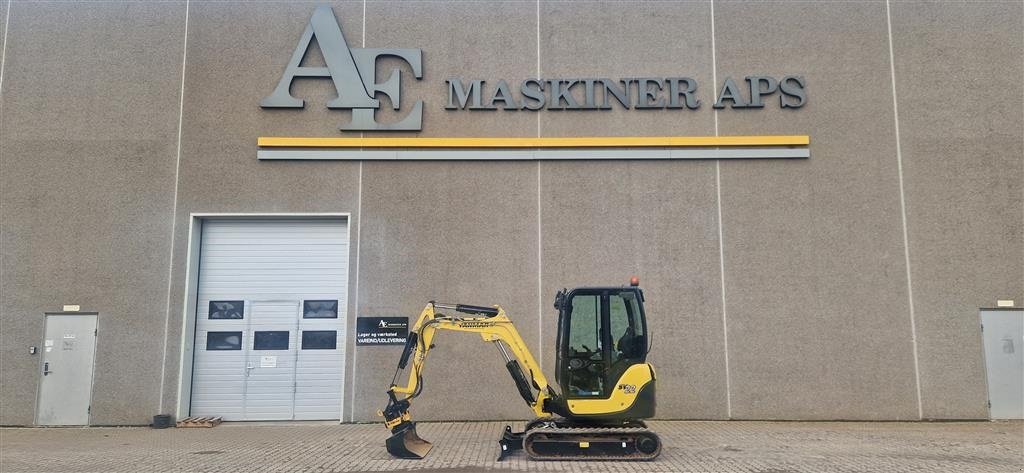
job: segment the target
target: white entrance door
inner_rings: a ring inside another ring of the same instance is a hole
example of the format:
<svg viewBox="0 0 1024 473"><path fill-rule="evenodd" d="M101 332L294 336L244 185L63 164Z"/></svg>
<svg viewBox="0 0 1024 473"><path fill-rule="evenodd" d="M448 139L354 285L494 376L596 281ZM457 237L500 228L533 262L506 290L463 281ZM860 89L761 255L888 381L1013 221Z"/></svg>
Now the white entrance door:
<svg viewBox="0 0 1024 473"><path fill-rule="evenodd" d="M92 380L96 333L96 315L55 315L46 315L42 357L41 374L37 407L36 420L37 425L89 425Z"/></svg>
<svg viewBox="0 0 1024 473"><path fill-rule="evenodd" d="M190 416L221 416L226 420L340 419L343 392L344 350L348 276L348 231L345 219L226 219L203 221L200 252L195 351Z"/></svg>
<svg viewBox="0 0 1024 473"><path fill-rule="evenodd" d="M989 397L991 419L1024 419L1024 310L982 310L980 314L981 318Z"/></svg>

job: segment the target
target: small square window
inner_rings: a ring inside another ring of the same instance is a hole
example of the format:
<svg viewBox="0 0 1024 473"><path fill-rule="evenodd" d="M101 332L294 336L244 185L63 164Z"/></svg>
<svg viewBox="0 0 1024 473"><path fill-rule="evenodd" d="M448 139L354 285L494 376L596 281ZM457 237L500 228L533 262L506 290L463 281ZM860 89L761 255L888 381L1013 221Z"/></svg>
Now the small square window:
<svg viewBox="0 0 1024 473"><path fill-rule="evenodd" d="M336 349L337 332L332 330L330 331L302 331L302 350L331 350Z"/></svg>
<svg viewBox="0 0 1024 473"><path fill-rule="evenodd" d="M206 350L211 351L241 350L242 331L234 331L232 332L207 332L207 337Z"/></svg>
<svg viewBox="0 0 1024 473"><path fill-rule="evenodd" d="M254 344L253 349L258 350L287 350L289 345L289 331L254 331Z"/></svg>
<svg viewBox="0 0 1024 473"><path fill-rule="evenodd" d="M308 300L303 302L303 318L338 318L338 300Z"/></svg>
<svg viewBox="0 0 1024 473"><path fill-rule="evenodd" d="M244 307L244 301L210 301L208 319L243 319Z"/></svg>

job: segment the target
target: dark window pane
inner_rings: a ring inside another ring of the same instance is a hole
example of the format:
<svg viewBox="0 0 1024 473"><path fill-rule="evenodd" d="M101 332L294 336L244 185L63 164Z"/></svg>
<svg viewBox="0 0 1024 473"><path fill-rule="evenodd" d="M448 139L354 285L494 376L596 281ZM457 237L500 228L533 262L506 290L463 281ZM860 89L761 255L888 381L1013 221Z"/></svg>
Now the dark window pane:
<svg viewBox="0 0 1024 473"><path fill-rule="evenodd" d="M206 349L209 351L228 350L241 350L241 344L242 332L238 331L232 332L208 332Z"/></svg>
<svg viewBox="0 0 1024 473"><path fill-rule="evenodd" d="M209 306L209 319L243 319L244 301L210 301Z"/></svg>
<svg viewBox="0 0 1024 473"><path fill-rule="evenodd" d="M288 350L288 344L289 331L256 331L254 334L254 345L253 349L258 350Z"/></svg>
<svg viewBox="0 0 1024 473"><path fill-rule="evenodd" d="M338 300L306 300L303 305L303 318L338 318Z"/></svg>
<svg viewBox="0 0 1024 473"><path fill-rule="evenodd" d="M336 331L302 331L302 350L315 349L322 349L331 350L336 349L336 342L337 336Z"/></svg>

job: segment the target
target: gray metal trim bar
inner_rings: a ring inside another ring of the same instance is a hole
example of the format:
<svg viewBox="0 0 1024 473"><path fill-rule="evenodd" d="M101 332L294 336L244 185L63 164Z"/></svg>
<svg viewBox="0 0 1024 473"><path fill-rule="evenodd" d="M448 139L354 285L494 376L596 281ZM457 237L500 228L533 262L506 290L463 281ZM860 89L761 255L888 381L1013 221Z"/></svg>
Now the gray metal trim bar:
<svg viewBox="0 0 1024 473"><path fill-rule="evenodd" d="M563 149L555 150L408 150L338 150L294 149L261 149L257 151L257 160L401 160L418 161L441 160L649 160L698 160L721 159L804 159L810 157L809 148L740 148L718 149L707 149L628 149L606 150Z"/></svg>

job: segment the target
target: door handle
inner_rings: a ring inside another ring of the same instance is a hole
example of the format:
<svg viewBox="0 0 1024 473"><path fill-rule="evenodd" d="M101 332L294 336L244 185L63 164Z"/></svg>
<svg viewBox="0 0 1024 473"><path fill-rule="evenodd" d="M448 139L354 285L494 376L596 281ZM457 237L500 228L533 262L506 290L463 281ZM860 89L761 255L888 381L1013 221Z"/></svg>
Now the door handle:
<svg viewBox="0 0 1024 473"><path fill-rule="evenodd" d="M247 363L246 367L245 376L249 376L252 369L256 368L255 367L252 363Z"/></svg>
<svg viewBox="0 0 1024 473"><path fill-rule="evenodd" d="M44 376L54 372L49 370L49 362L44 362L43 373Z"/></svg>

